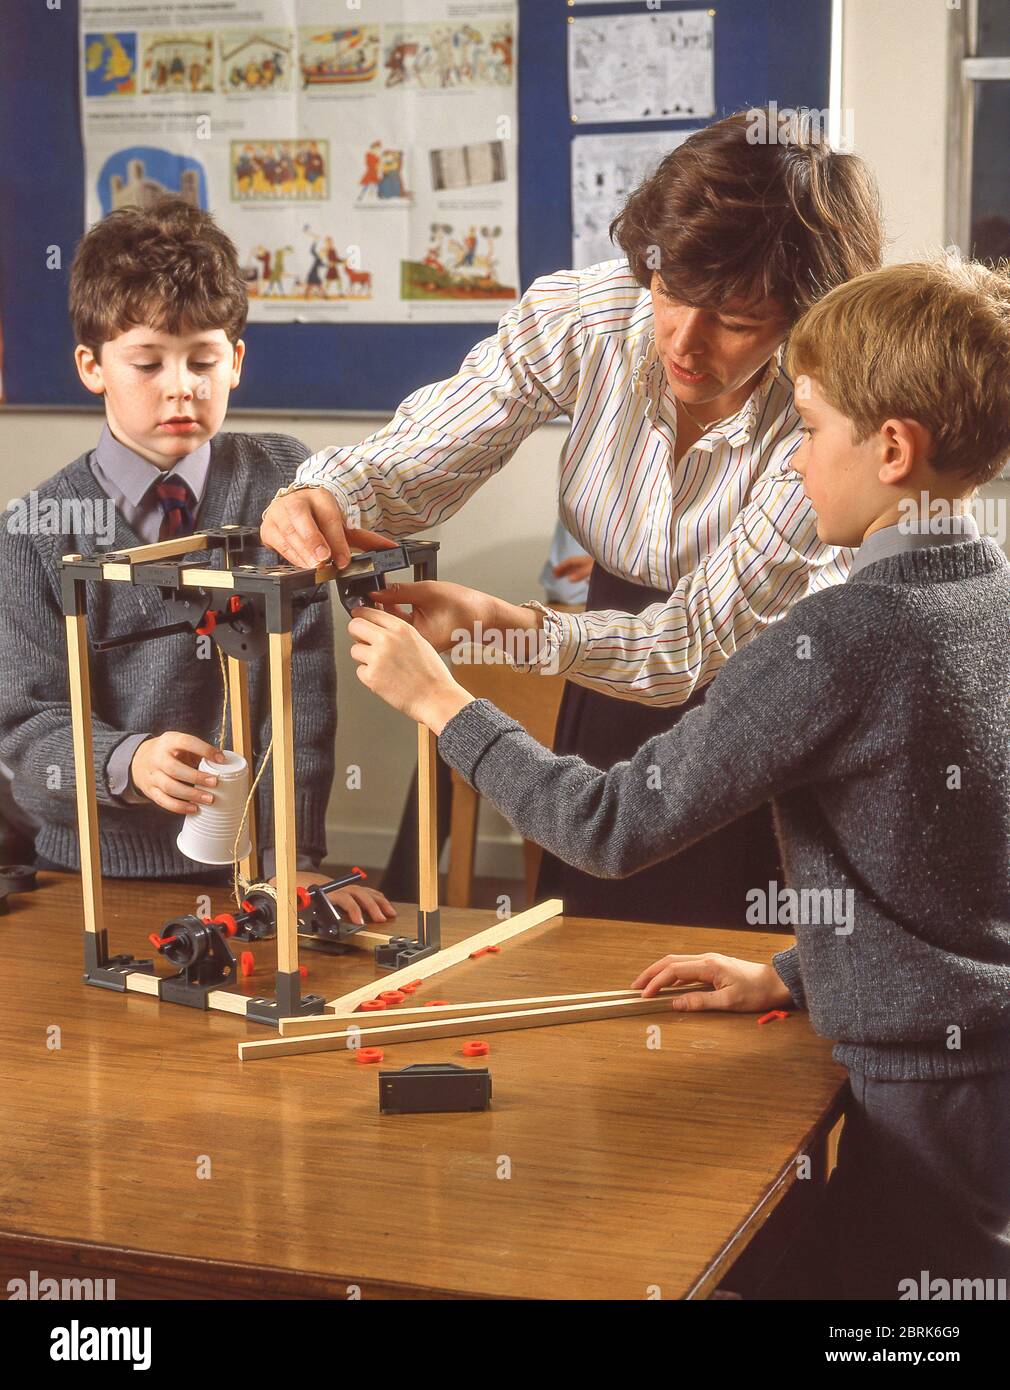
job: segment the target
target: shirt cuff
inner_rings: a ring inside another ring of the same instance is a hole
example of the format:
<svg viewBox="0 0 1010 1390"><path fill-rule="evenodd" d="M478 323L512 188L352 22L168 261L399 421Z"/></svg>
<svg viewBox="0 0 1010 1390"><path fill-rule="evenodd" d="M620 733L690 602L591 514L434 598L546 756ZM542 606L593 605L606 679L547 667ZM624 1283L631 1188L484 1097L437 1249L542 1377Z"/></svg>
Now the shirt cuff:
<svg viewBox="0 0 1010 1390"><path fill-rule="evenodd" d="M134 787L130 773L131 763L137 748L151 736L145 733L129 736L116 746L109 758L106 773L110 793L128 804L145 804L148 799Z"/></svg>
<svg viewBox="0 0 1010 1390"><path fill-rule="evenodd" d="M516 659L513 663L516 670L546 675L564 675L576 668L584 645L582 627L577 614L561 614L536 600L530 600L520 606L535 610L543 615L543 626L533 659L525 662Z"/></svg>
<svg viewBox="0 0 1010 1390"><path fill-rule="evenodd" d="M361 528L360 506L350 500L341 484L331 479L301 477L303 470L314 461L310 457L297 469L295 482L279 490L273 500L307 488L325 488L336 501L344 517L347 526L353 528Z"/></svg>

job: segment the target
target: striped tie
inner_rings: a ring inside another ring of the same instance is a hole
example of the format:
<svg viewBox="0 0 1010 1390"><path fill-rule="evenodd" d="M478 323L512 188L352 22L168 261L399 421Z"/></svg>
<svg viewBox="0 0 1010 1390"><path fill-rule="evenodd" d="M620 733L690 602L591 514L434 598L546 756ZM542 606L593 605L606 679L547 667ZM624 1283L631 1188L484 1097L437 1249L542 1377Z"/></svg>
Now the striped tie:
<svg viewBox="0 0 1010 1390"><path fill-rule="evenodd" d="M194 498L188 486L181 478L157 482L153 487L163 512L159 535L159 540L169 540L181 535L192 534L195 528L193 511Z"/></svg>

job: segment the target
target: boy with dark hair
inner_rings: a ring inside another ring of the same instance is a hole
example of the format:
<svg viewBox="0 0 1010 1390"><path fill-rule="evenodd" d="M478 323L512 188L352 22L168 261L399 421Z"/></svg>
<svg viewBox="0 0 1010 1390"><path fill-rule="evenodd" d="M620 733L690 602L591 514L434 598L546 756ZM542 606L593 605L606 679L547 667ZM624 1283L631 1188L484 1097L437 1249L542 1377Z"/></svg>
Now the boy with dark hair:
<svg viewBox="0 0 1010 1390"><path fill-rule="evenodd" d="M74 770L59 562L64 553L123 549L255 518L308 454L302 443L281 434L221 433L230 391L240 383L248 302L234 246L208 214L179 199L164 199L149 209L118 209L86 232L71 266L70 310L77 341L75 360L83 385L104 400L107 423L96 446L38 487L32 508L12 502L0 534L0 757L13 773L13 796L38 825L35 843L40 868L79 869ZM227 873L198 870L176 847L180 818L213 801L216 778L197 770L200 758L221 759L214 741L222 724L223 681L216 661L202 659L192 634L178 635L92 654L93 732L103 874L111 876L219 881ZM327 590L294 625L293 696L297 833L303 882L324 881L315 871L326 853L325 817L333 776L336 711L331 609ZM87 621L90 642L170 623L157 589L103 584L89 594ZM269 695L262 662L249 667L253 742L262 755L269 743ZM272 873L272 775L269 768L257 786L257 809L265 872ZM375 920L385 920L384 898L356 888L337 898L357 921L363 904ZM26 524L31 515L60 517L58 527ZM273 557L264 548L255 558L268 563Z"/></svg>
<svg viewBox="0 0 1010 1390"><path fill-rule="evenodd" d="M905 1298L946 1287L948 1297L1006 1297L1010 1265L1010 569L1001 548L980 533L969 504L976 488L994 478L1010 456L1010 276L957 260L890 268L857 277L814 304L791 333L788 358L806 438L792 461L817 516L817 535L828 544L860 548L847 582L807 597L728 661L701 705L608 772L547 751L494 706L463 691L414 627L392 612L360 610L349 626L362 683L439 735L439 753L526 836L593 874L618 879L674 854L771 796L787 884L754 883L748 896L768 923L785 895L797 943L767 965L710 954L665 957L641 973L632 985L650 996L666 985L701 981L711 988L674 999L680 1010L804 1008L851 1077L846 1123L809 1256L789 1261L772 1292L794 1296ZM438 608L438 585L423 595L428 623ZM444 605L452 612L459 602L447 587Z"/></svg>

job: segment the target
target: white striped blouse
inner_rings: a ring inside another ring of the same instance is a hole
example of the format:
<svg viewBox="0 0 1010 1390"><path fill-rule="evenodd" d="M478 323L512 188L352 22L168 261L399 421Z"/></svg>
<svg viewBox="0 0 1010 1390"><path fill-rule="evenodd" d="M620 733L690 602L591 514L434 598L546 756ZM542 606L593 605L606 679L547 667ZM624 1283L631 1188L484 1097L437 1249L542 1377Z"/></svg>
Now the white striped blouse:
<svg viewBox="0 0 1010 1390"><path fill-rule="evenodd" d="M563 412L572 423L560 456L560 518L595 561L619 576L670 594L636 616L607 610L573 615L544 609L547 637L537 663L618 698L677 705L710 680L731 655L807 593L845 579L853 552L824 545L816 536L815 517L789 460L802 438L790 383L776 357L742 409L714 425L675 465L676 409L653 338L652 302L623 259L540 277L503 317L495 334L474 346L453 378L411 392L387 425L357 444L322 450L301 464L295 482L326 485L350 522L399 538L444 521L504 465L531 431Z"/></svg>

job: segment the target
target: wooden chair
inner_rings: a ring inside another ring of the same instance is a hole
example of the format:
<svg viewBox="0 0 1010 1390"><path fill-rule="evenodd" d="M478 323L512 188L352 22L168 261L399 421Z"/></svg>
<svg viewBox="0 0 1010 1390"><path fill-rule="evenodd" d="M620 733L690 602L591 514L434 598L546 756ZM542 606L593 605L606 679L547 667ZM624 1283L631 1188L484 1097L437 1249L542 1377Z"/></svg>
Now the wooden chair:
<svg viewBox="0 0 1010 1390"><path fill-rule="evenodd" d="M565 680L564 676L542 676L517 672L504 664L460 664L453 669L454 678L476 698L487 698L522 725L530 734L547 747L552 746ZM479 807L479 795L453 769L449 859L446 891L447 906L469 907L472 888ZM532 904L542 852L538 845L524 840L526 902Z"/></svg>

